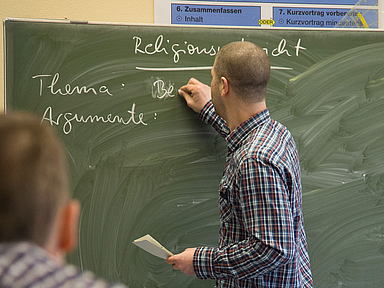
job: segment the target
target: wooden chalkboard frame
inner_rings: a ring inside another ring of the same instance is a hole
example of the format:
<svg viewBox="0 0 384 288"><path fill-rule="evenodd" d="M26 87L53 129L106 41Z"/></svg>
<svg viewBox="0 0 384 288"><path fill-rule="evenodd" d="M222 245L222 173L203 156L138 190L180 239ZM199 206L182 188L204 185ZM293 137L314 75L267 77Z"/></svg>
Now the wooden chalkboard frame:
<svg viewBox="0 0 384 288"><path fill-rule="evenodd" d="M384 31L238 28L108 24L84 23L65 21L10 19L5 21L5 105L6 111L27 110L36 113L56 128L67 150L73 193L82 203L78 250L67 258L69 262L91 270L111 281L121 281L132 287L213 287L213 281L201 281L172 270L164 261L137 249L131 242L148 232L175 254L188 247L217 244L219 221L217 205L217 191L226 155L226 143L210 127L202 123L177 95L177 89L192 76L206 83L210 82L209 68L213 63L215 51L228 42L242 40L252 41L264 48L270 57L273 68L267 94L267 103L272 116L290 129L298 146L302 172L303 210L315 287L379 287L383 281L384 255L384 185L384 116L384 48Z"/></svg>

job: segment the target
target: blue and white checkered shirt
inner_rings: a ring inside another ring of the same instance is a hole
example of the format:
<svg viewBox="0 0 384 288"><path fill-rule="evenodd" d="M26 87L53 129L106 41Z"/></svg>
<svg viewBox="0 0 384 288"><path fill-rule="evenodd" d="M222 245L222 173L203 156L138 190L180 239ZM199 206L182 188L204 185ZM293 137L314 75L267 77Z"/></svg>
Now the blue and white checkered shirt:
<svg viewBox="0 0 384 288"><path fill-rule="evenodd" d="M219 188L219 200L221 225L220 232L219 248L207 247L199 247L194 254L194 269L197 276L202 279L217 279L217 287L291 287L313 287L312 278L303 221L302 206L301 177L297 149L291 134L284 126L270 118L269 111L265 110L244 122L231 133L224 120L215 113L213 105L210 101L199 114L203 121L212 125L226 140L228 147L228 154L222 179Z"/></svg>
<svg viewBox="0 0 384 288"><path fill-rule="evenodd" d="M61 266L49 256L47 252L41 248L30 243L24 242L18 243L8 243L0 244L0 288L62 288L66 287L71 288L127 288L123 285L111 285L104 281L95 277L94 273L88 272L82 272L73 265L65 265Z"/></svg>

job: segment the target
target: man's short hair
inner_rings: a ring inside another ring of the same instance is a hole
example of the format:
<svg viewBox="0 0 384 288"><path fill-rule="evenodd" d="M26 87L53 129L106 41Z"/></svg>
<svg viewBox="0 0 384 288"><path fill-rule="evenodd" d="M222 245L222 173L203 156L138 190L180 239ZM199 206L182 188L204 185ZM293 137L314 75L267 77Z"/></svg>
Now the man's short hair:
<svg viewBox="0 0 384 288"><path fill-rule="evenodd" d="M45 124L41 124L40 120L29 114L21 113L0 115L0 242L30 241L40 246L45 247L60 208L64 206L69 199L69 188L65 153L52 128Z"/></svg>
<svg viewBox="0 0 384 288"><path fill-rule="evenodd" d="M270 65L268 57L265 51L258 46L250 42L242 41L230 43L222 47L216 55L214 67L215 73L218 78L225 77L227 79L235 93L245 101L252 103L255 102L259 102L264 101L270 74Z"/></svg>

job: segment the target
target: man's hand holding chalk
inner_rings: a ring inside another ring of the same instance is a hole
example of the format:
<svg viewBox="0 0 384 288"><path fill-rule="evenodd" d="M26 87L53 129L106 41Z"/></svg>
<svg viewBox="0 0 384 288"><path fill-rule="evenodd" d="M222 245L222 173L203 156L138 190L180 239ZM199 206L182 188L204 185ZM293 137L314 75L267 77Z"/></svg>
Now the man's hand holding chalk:
<svg viewBox="0 0 384 288"><path fill-rule="evenodd" d="M191 78L187 84L181 87L178 91L179 95L183 96L188 106L196 112L199 113L203 108L207 102L211 100L211 88L208 86L202 83L194 78Z"/></svg>

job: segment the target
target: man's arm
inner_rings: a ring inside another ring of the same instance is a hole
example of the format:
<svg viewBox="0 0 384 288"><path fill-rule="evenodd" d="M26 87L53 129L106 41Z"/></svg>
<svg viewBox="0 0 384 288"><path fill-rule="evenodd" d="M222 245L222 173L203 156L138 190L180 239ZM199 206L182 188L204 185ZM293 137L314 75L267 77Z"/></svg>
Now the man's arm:
<svg viewBox="0 0 384 288"><path fill-rule="evenodd" d="M246 233L244 240L221 248L200 247L195 251L194 266L196 275L202 279L251 278L268 273L289 263L294 256L295 250L293 221L289 203L289 192L285 190L284 183L276 169L270 165L252 160L244 162L240 169L236 183L238 188L237 195L240 214Z"/></svg>
<svg viewBox="0 0 384 288"><path fill-rule="evenodd" d="M294 256L295 247L292 215L289 206L289 196L285 190L283 181L273 167L256 161L248 161L242 165L239 179L237 183L239 187L239 207L242 212L242 219L246 229L251 234L245 240L220 248L206 247L190 248L179 254L167 259L167 263L172 265L174 269L180 270L189 275L197 275L200 279L251 278L270 272L290 262Z"/></svg>
<svg viewBox="0 0 384 288"><path fill-rule="evenodd" d="M224 138L230 134L230 130L226 122L220 116L216 114L211 99L211 88L208 86L193 78L191 78L187 84L179 89L179 93L185 100L188 106L193 110L198 113L200 118L206 123L212 125L215 130Z"/></svg>

